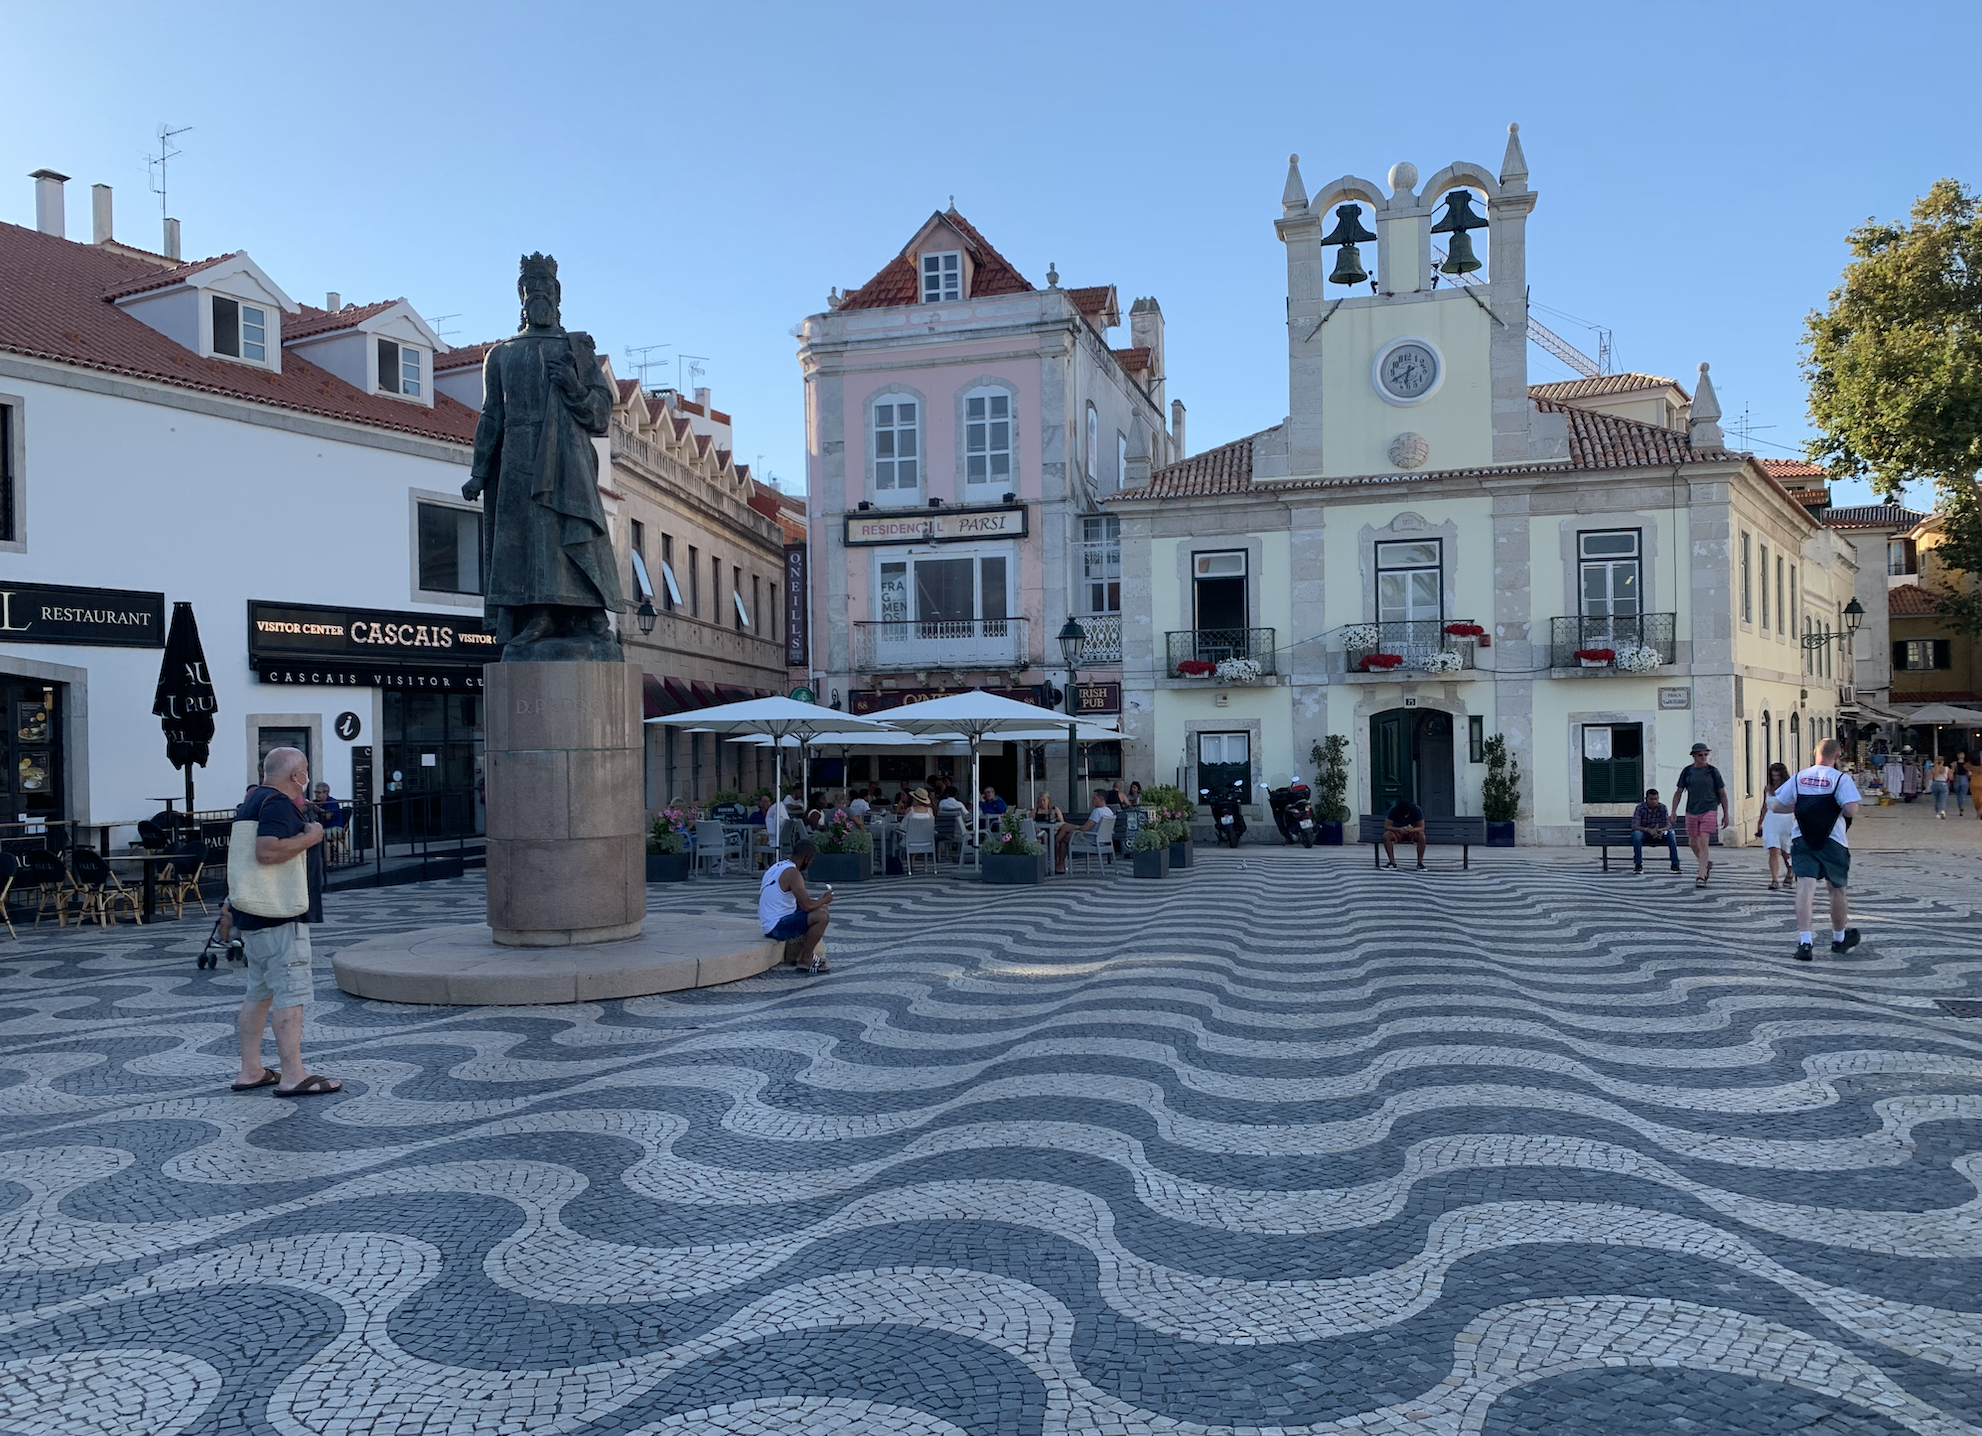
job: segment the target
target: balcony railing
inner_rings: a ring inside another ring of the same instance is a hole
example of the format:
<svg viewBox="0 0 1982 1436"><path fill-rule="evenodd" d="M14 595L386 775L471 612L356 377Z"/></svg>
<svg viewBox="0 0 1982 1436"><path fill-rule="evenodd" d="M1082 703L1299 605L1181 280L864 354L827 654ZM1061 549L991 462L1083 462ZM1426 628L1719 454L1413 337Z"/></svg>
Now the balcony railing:
<svg viewBox="0 0 1982 1436"><path fill-rule="evenodd" d="M1551 619L1551 667L1574 668L1583 664L1575 655L1580 651L1607 649L1622 656L1629 650L1649 647L1657 652L1661 666L1675 662L1675 617L1674 613L1633 615L1579 615Z"/></svg>
<svg viewBox="0 0 1982 1436"><path fill-rule="evenodd" d="M1078 621L1086 636L1082 649L1081 661L1083 666L1120 664L1122 658L1121 641L1121 618L1119 614L1079 615Z"/></svg>
<svg viewBox="0 0 1982 1436"><path fill-rule="evenodd" d="M1348 671L1418 670L1453 671L1451 659L1434 659L1434 655L1455 654L1459 670L1475 668L1475 641L1450 629L1478 627L1465 619L1436 619L1372 623L1352 626L1347 633L1345 646ZM1389 654L1403 659L1400 664L1365 664L1365 660Z"/></svg>
<svg viewBox="0 0 1982 1436"><path fill-rule="evenodd" d="M937 669L1023 668L1028 665L1027 619L1011 618L959 620L909 620L854 623L856 668L869 672Z"/></svg>
<svg viewBox="0 0 1982 1436"><path fill-rule="evenodd" d="M1257 664L1261 675L1275 675L1275 630L1271 628L1228 628L1173 631L1167 633L1168 673L1172 676L1209 676L1203 673L1195 674L1180 665L1217 664L1227 659L1248 659Z"/></svg>

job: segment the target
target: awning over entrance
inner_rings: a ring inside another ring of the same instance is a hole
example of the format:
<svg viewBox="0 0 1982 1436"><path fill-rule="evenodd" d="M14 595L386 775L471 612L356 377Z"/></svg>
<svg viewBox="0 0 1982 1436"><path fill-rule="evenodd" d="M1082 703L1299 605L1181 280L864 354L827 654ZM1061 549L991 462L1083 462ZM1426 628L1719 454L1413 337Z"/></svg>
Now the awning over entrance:
<svg viewBox="0 0 1982 1436"><path fill-rule="evenodd" d="M674 701L663 678L653 674L642 674L643 720L665 716L681 710L688 705Z"/></svg>

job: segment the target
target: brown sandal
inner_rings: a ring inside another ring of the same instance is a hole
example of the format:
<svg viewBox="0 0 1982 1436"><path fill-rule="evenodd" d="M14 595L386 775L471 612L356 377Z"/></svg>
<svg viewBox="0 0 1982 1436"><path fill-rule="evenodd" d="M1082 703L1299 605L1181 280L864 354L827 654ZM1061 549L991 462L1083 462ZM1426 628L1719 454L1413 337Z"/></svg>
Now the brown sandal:
<svg viewBox="0 0 1982 1436"><path fill-rule="evenodd" d="M236 1082L232 1084L230 1090L237 1092L245 1092L280 1083L280 1076L279 1071L273 1071L264 1067L261 1078L253 1082L245 1083Z"/></svg>
<svg viewBox="0 0 1982 1436"><path fill-rule="evenodd" d="M341 1090L341 1084L317 1074L309 1074L294 1088L285 1091L278 1086L272 1095L283 1098L291 1098L333 1094Z"/></svg>

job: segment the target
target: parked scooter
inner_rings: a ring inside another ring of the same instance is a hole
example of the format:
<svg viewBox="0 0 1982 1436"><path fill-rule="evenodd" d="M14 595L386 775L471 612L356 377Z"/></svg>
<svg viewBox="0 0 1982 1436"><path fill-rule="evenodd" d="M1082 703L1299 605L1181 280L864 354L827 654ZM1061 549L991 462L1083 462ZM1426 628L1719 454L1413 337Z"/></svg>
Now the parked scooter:
<svg viewBox="0 0 1982 1436"><path fill-rule="evenodd" d="M1311 811L1311 795L1309 787L1297 777L1292 777L1287 786L1269 791L1269 804L1277 827L1286 844L1291 846L1297 841L1304 847L1313 848L1315 829Z"/></svg>
<svg viewBox="0 0 1982 1436"><path fill-rule="evenodd" d="M1227 784L1200 788L1200 802L1211 806L1217 839L1236 849L1243 837L1247 827L1242 810L1246 794L1246 784L1244 779L1235 779Z"/></svg>

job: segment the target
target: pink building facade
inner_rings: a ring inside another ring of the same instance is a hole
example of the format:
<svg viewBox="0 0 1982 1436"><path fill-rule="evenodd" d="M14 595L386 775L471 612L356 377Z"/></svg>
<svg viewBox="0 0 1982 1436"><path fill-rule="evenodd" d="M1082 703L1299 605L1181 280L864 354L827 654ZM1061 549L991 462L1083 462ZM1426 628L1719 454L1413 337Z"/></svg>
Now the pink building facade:
<svg viewBox="0 0 1982 1436"><path fill-rule="evenodd" d="M933 215L876 275L800 325L800 359L806 382L813 685L822 699L865 714L963 689L984 688L1033 702L1051 699L1042 686L1068 687L1058 636L1070 616L1087 632L1075 690L1084 716L1112 717L1121 704L1120 521L1098 501L1183 455L1183 405L1165 406L1163 316L1154 299L1136 300L1128 317L1128 347L1111 348L1108 332L1123 325L1114 287L1063 288L1050 268L1045 289L1034 287L953 208ZM1017 752L987 754L986 778L1008 797L1022 788ZM1119 774L1119 747L1092 744L1082 757L1092 778ZM1064 743L1048 748L1048 780L1064 790L1067 756Z"/></svg>

